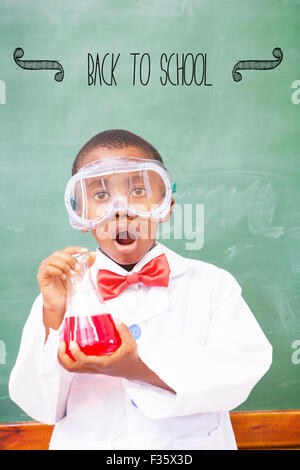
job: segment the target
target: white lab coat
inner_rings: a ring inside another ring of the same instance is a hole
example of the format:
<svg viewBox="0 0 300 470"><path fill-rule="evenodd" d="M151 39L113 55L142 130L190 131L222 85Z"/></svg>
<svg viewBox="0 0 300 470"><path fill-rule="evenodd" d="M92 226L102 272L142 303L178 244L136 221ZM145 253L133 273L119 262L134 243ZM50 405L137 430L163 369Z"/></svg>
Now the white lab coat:
<svg viewBox="0 0 300 470"><path fill-rule="evenodd" d="M57 359L59 332L52 330L44 346L45 332L42 320L42 296L37 298L24 328L18 358L10 376L9 389L11 398L30 416L36 420L55 425L49 449L237 449L228 411L245 401L253 387L268 370L272 360L272 348L241 295L241 288L231 274L209 263L182 257L158 242L134 268L134 273L154 257L165 252L171 269L169 287L149 287L140 283L130 285L116 298L106 301L112 317L119 317L128 327L138 324L142 333L137 340L139 355L149 368L174 390L176 394L140 381L131 381L99 374L71 373L62 368ZM93 271L95 277L98 268L111 270L124 275L129 273L98 250Z"/></svg>

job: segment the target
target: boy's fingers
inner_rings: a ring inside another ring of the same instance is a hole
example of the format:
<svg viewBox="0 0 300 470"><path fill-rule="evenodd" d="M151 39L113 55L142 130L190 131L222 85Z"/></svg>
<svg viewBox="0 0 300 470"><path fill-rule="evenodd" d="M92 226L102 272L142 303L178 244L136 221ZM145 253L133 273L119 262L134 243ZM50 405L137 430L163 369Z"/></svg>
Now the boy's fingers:
<svg viewBox="0 0 300 470"><path fill-rule="evenodd" d="M54 266L48 265L48 266L43 269L44 270L39 271L38 276L38 280L42 281L54 277L52 276L63 277L64 273L60 268Z"/></svg>
<svg viewBox="0 0 300 470"><path fill-rule="evenodd" d="M72 355L80 367L81 366L86 366L86 368L95 366L99 369L100 369L105 366L106 357L104 356L93 356L95 355L88 356L83 353L76 342L70 342L70 347Z"/></svg>
<svg viewBox="0 0 300 470"><path fill-rule="evenodd" d="M58 358L63 367L67 368L66 369L71 371L72 370L72 366L74 363L70 357L66 354L66 346L65 342L62 341L59 346L58 353Z"/></svg>
<svg viewBox="0 0 300 470"><path fill-rule="evenodd" d="M76 361L76 362L70 358L68 354L66 354L66 346L65 342L62 341L59 346L58 353L58 358L61 363L67 370L71 371L75 371L78 367L78 363L77 363L80 357L80 353L82 354L79 349L78 345L74 342L70 343L70 347L72 354L72 355ZM72 343L72 347L71 349L71 345Z"/></svg>
<svg viewBox="0 0 300 470"><path fill-rule="evenodd" d="M50 266L61 269L61 271L67 274L72 270L76 270L76 261L74 262L69 261L69 262L64 259L59 257L60 256L53 256L48 259L47 263L43 264L44 269L47 269L49 265Z"/></svg>
<svg viewBox="0 0 300 470"><path fill-rule="evenodd" d="M72 246L73 247L68 247L63 250L59 250L55 252L47 258L42 261L40 267L41 271L51 275L56 275L60 276L63 274L69 275L69 274L80 270L80 266L76 259L72 254L88 252L88 249L85 248ZM89 258L89 265L92 266L94 262L96 257L96 253L90 253ZM59 269L61 272L54 271L53 269L49 269L50 265L53 268Z"/></svg>
<svg viewBox="0 0 300 470"><path fill-rule="evenodd" d="M85 355L80 349L78 345L75 341L71 341L70 344L70 348L72 355L74 358L76 362L80 362L81 363L85 362L86 357Z"/></svg>
<svg viewBox="0 0 300 470"><path fill-rule="evenodd" d="M74 254L87 253L89 252L88 266L90 267L94 264L96 257L96 252L91 252L86 248L80 248L79 252L77 249L74 253L73 248L75 249L76 247L70 247L65 250L64 252L64 249L61 253L65 260L70 263L73 269L75 268L72 266L76 266L77 261L75 257L71 255Z"/></svg>
<svg viewBox="0 0 300 470"><path fill-rule="evenodd" d="M76 258L69 253L63 251L63 250L52 253L54 254L49 257L49 260L63 261L66 263L73 269L75 268L77 262Z"/></svg>
<svg viewBox="0 0 300 470"><path fill-rule="evenodd" d="M96 356L86 356L80 349L77 343L72 341L70 344L70 349L73 357L75 361L70 358L66 353L66 346L65 342L61 342L59 348L58 353L58 357L61 363L67 370L75 372L84 372L88 371L90 372L94 372L95 368L102 368L102 357Z"/></svg>
<svg viewBox="0 0 300 470"><path fill-rule="evenodd" d="M72 272L73 271L68 268L56 266L55 265L47 264L40 268L37 277L39 282L49 282L50 279L52 283L52 281L53 277L57 277L64 281L70 276L70 273L72 276Z"/></svg>
<svg viewBox="0 0 300 470"><path fill-rule="evenodd" d="M94 263L96 258L96 252L90 252L89 255L89 259L88 264L90 268Z"/></svg>
<svg viewBox="0 0 300 470"><path fill-rule="evenodd" d="M66 350L66 343L63 341L61 341L59 345L59 354L65 354Z"/></svg>
<svg viewBox="0 0 300 470"><path fill-rule="evenodd" d="M56 252L48 258L42 261L41 266L42 270L47 271L49 266L60 269L63 273L67 275L72 274L77 271L80 272L80 266L76 259L72 256L62 251ZM91 261L92 265L94 261L94 257L93 256Z"/></svg>

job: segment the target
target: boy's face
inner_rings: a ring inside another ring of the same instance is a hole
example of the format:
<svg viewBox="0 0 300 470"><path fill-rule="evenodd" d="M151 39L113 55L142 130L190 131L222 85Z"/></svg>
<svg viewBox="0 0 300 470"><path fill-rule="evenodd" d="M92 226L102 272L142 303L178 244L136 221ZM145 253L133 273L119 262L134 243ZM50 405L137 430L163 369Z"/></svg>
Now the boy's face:
<svg viewBox="0 0 300 470"><path fill-rule="evenodd" d="M124 211L119 210L114 216L98 226L92 233L103 252L117 263L126 266L131 266L135 264L154 246L159 223L160 222L144 219L138 216L130 216ZM143 158L148 159L153 157L139 147L128 146L120 149L111 149L103 147L95 148L86 155L81 163L80 167L100 159L121 156L128 157ZM173 198L169 214L170 215L174 202ZM164 220L168 220L168 215Z"/></svg>

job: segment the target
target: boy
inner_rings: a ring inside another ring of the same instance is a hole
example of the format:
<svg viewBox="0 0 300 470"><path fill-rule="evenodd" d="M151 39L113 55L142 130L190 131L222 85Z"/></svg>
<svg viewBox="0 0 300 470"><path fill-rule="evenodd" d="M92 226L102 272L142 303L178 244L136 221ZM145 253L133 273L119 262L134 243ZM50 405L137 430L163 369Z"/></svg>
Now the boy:
<svg viewBox="0 0 300 470"><path fill-rule="evenodd" d="M254 386L271 366L272 348L242 297L240 286L228 272L205 262L184 258L156 242L155 236L159 223L168 220L174 204L167 172L157 151L141 138L127 131L113 130L99 133L81 149L73 165L73 176L66 189L66 202L72 226L85 231L90 229L99 246L89 257L93 277L115 319L122 341L120 348L110 356L85 356L76 343L72 344L73 361L66 353L64 342L60 343L60 333L66 308L66 282L78 267L72 255L86 249L70 247L54 253L41 263L38 273L38 281L41 293L35 302L24 329L18 358L11 375L9 387L11 398L36 420L55 425L49 449L235 449L236 445L228 412L245 401ZM117 280L121 276L121 290Z"/></svg>

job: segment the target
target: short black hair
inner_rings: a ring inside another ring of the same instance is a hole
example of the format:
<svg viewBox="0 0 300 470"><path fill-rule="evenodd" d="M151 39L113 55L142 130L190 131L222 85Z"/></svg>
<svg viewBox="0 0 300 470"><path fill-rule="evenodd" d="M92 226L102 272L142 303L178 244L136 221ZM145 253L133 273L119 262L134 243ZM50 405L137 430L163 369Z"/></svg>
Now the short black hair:
<svg viewBox="0 0 300 470"><path fill-rule="evenodd" d="M162 158L157 150L149 143L139 136L129 131L120 129L113 129L100 132L90 139L79 151L73 163L72 171L72 175L76 174L84 158L89 152L98 147L104 147L112 149L119 149L130 146L139 147L148 153L150 157L163 163Z"/></svg>

